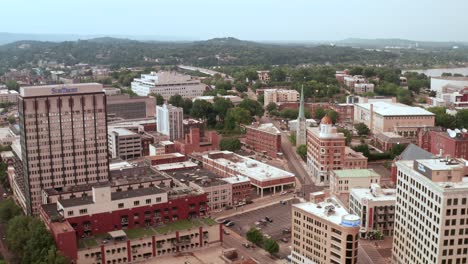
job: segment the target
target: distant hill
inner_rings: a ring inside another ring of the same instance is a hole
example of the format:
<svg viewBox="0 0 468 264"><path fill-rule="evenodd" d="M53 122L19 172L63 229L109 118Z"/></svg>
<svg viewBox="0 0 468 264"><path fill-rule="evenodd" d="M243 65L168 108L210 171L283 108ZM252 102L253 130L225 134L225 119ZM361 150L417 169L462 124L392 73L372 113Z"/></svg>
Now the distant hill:
<svg viewBox="0 0 468 264"><path fill-rule="evenodd" d="M426 65L468 61L468 48L462 47L456 50L449 49L427 50L423 52L414 49L391 52L368 50L364 48L356 48L341 44L335 46L312 44L271 44L240 40L232 37L211 39L203 41L186 41L182 42L166 41L139 41L126 38L99 37L95 38L60 42L32 40L18 41L0 46L0 74L11 68L35 67L39 61L53 61L67 65L74 65L78 63L86 63L94 65L110 65L115 68L124 67L185 64L204 67L230 65L267 65L336 64L357 64L361 65L372 64L379 64L396 65L420 63ZM407 44L413 42L380 40L348 40L349 42L370 43L374 45L399 44Z"/></svg>
<svg viewBox="0 0 468 264"><path fill-rule="evenodd" d="M348 38L337 42L334 44L341 46L350 46L366 48L381 48L390 47L413 48L451 48L454 46L467 46L468 43L458 42L440 42L422 41L418 41L403 39L370 39L352 38Z"/></svg>

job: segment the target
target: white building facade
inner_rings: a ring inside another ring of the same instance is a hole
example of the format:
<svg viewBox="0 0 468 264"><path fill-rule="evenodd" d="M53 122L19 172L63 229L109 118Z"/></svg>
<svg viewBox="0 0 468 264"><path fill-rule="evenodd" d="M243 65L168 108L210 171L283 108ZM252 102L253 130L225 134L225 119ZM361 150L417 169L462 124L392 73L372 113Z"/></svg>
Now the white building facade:
<svg viewBox="0 0 468 264"><path fill-rule="evenodd" d="M131 84L131 89L137 94L141 96L146 96L151 93L160 94L165 100L169 100L170 97L177 94L185 98L193 98L198 96L202 96L207 86L199 81L201 80L192 79L189 75L180 74L175 72L152 72L149 74L142 74L140 78L136 78Z"/></svg>
<svg viewBox="0 0 468 264"><path fill-rule="evenodd" d="M168 136L171 141L178 139L184 138L183 121L183 108L170 105L166 104L161 105L156 107L157 120L157 131L163 134Z"/></svg>

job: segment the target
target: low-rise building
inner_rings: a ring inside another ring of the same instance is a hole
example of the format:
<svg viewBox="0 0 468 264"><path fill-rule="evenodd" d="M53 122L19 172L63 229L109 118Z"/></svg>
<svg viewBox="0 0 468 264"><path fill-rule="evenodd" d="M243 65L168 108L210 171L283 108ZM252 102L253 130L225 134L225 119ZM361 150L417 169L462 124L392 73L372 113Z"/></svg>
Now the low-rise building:
<svg viewBox="0 0 468 264"><path fill-rule="evenodd" d="M19 94L17 91L13 90L4 89L0 89L0 103L17 103Z"/></svg>
<svg viewBox="0 0 468 264"><path fill-rule="evenodd" d="M245 126L246 130L246 145L251 148L255 151L264 153L271 157L277 157L281 150L281 130L277 129L275 125L271 123L261 124L257 123L253 123L252 125Z"/></svg>
<svg viewBox="0 0 468 264"><path fill-rule="evenodd" d="M203 93L206 89L206 85L202 83L199 79L194 79L190 76L174 72L152 72L148 74L142 74L140 78L135 78L131 84L131 89L137 94L141 96L147 96L150 94L159 94L167 101L172 96L178 94L185 98L192 98L203 95Z"/></svg>
<svg viewBox="0 0 468 264"><path fill-rule="evenodd" d="M394 146L399 145L408 145L411 143L411 139L402 136L394 132L382 132L374 135L375 142L375 146L380 149L384 151L390 151Z"/></svg>
<svg viewBox="0 0 468 264"><path fill-rule="evenodd" d="M290 132L295 132L297 131L298 123L297 119L293 120L288 121L288 127ZM306 119L306 127L314 127L318 126L318 124L316 120L314 119Z"/></svg>
<svg viewBox="0 0 468 264"><path fill-rule="evenodd" d="M327 198L326 200L318 203L305 202L307 203L292 204L292 239L291 260L293 264L313 263L352 264L356 264L357 262L360 221L359 216L350 213L334 198Z"/></svg>
<svg viewBox="0 0 468 264"><path fill-rule="evenodd" d="M216 173L223 177L232 177L241 176L248 177L252 185L263 198L264 191L269 191L273 193L277 191L282 191L286 188L295 186L295 175L291 173L269 165L234 153L229 151L214 151L202 155L203 167Z"/></svg>
<svg viewBox="0 0 468 264"><path fill-rule="evenodd" d="M372 103L363 103L355 104L354 117L354 123L363 123L367 125L372 133L375 134L383 132L394 132L405 137L416 139L418 130L424 127L433 127L435 123L435 115L432 113L420 107L414 107L398 103L376 102Z"/></svg>
<svg viewBox="0 0 468 264"><path fill-rule="evenodd" d="M367 93L373 93L374 91L374 84L372 83L357 83L355 84L353 89L354 93L359 95Z"/></svg>
<svg viewBox="0 0 468 264"><path fill-rule="evenodd" d="M337 118L336 123L343 124L352 124L354 120L354 104L347 103L344 103L340 104L330 104L330 109L338 113L338 117Z"/></svg>
<svg viewBox="0 0 468 264"><path fill-rule="evenodd" d="M111 158L120 158L125 160L130 159L137 158L142 156L142 146L141 135L139 134L124 128L119 128L109 127L108 134L108 145L109 151Z"/></svg>
<svg viewBox="0 0 468 264"><path fill-rule="evenodd" d="M266 70L262 70L264 71L257 71L258 79L260 82L264 83L268 83L270 80L270 71Z"/></svg>
<svg viewBox="0 0 468 264"><path fill-rule="evenodd" d="M187 159L185 155L180 153L169 153L167 154L161 154L153 156L148 156L144 158L147 162L153 166L162 164L166 164L180 162L186 161L186 159Z"/></svg>
<svg viewBox="0 0 468 264"><path fill-rule="evenodd" d="M189 134L186 134L184 140L175 140L174 142L175 150L185 155L189 155L195 152L203 152L217 150L219 149L219 134L215 131L210 131L205 134L202 138L200 135L199 128L191 128Z"/></svg>
<svg viewBox="0 0 468 264"><path fill-rule="evenodd" d="M430 131L430 152L435 155L447 156L453 158L459 158L468 159L468 130L464 128L465 129L453 129L455 130L448 129L445 131Z"/></svg>
<svg viewBox="0 0 468 264"><path fill-rule="evenodd" d="M345 147L344 168L347 169L366 169L367 167L368 158L367 157L362 154L364 153L354 151L354 150L349 147Z"/></svg>
<svg viewBox="0 0 468 264"><path fill-rule="evenodd" d="M158 187L139 188L112 192L110 186L92 187L92 195L78 198L61 199L54 203L42 205L40 209L40 216L53 235L57 248L73 261L80 264L103 263L129 263L138 262L165 255L170 255L210 246L222 241L221 229L220 225L210 219L204 219L208 211L206 194L194 189L180 188L167 191Z"/></svg>
<svg viewBox="0 0 468 264"><path fill-rule="evenodd" d="M210 103L214 103L214 101L215 97L218 97L223 98L227 100L230 100L235 106L241 103L243 99L238 96L230 95L216 95L218 96L198 96L193 98L192 101L194 102L197 100L202 100L206 101Z"/></svg>
<svg viewBox="0 0 468 264"><path fill-rule="evenodd" d="M236 205L245 204L246 202L251 200L251 194L252 190L250 180L249 178L242 176L237 176L233 177L229 177L225 178L222 179L232 185L232 205Z"/></svg>
<svg viewBox="0 0 468 264"><path fill-rule="evenodd" d="M381 176L376 172L372 169L346 169L342 170L333 170L330 177L330 190L333 195L336 195L346 199L350 192L354 188L369 188L373 184L380 184L380 180Z"/></svg>
<svg viewBox="0 0 468 264"><path fill-rule="evenodd" d="M393 236L395 210L396 196L396 189L382 189L377 183L372 183L370 188L353 188L350 193L349 206L350 213L357 215L361 218L361 225L360 232L362 237L372 237L376 238L376 232L380 232L381 235L386 236Z"/></svg>
<svg viewBox="0 0 468 264"><path fill-rule="evenodd" d="M290 89L266 89L263 91L264 97L264 106L266 106L271 103L275 103L276 104L286 102L298 102L300 96L298 91Z"/></svg>

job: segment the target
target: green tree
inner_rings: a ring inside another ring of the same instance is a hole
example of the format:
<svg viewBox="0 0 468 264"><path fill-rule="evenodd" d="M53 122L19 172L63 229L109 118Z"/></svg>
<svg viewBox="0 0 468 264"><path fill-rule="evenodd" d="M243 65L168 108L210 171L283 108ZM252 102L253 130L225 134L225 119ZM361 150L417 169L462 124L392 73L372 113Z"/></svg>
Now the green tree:
<svg viewBox="0 0 468 264"><path fill-rule="evenodd" d="M337 121L338 117L338 113L335 111L331 109L327 109L325 112L327 116L329 116L333 123L334 125Z"/></svg>
<svg viewBox="0 0 468 264"><path fill-rule="evenodd" d="M226 99L222 97L215 97L214 99L213 106L213 110L215 111L221 122L224 122L228 109L232 108L234 107L232 102L228 99Z"/></svg>
<svg viewBox="0 0 468 264"><path fill-rule="evenodd" d="M287 108L280 111L280 116L285 119L296 119L298 116L298 110L296 109Z"/></svg>
<svg viewBox="0 0 468 264"><path fill-rule="evenodd" d="M164 99L162 95L160 94L151 93L148 95L155 97L156 103L156 105L160 105L159 106L164 104Z"/></svg>
<svg viewBox="0 0 468 264"><path fill-rule="evenodd" d="M364 156L369 157L370 152L369 147L367 144L363 144L356 146L352 148L354 150L358 152L364 153L363 154Z"/></svg>
<svg viewBox="0 0 468 264"><path fill-rule="evenodd" d="M17 206L13 199L7 199L0 202L0 219L3 223L7 223L8 221L16 216L20 215L22 212L21 208Z"/></svg>
<svg viewBox="0 0 468 264"><path fill-rule="evenodd" d="M192 100L188 98L185 98L183 102L182 109L183 107L183 111L185 115L189 115L191 111L193 104Z"/></svg>
<svg viewBox="0 0 468 264"><path fill-rule="evenodd" d="M426 109L429 111L435 114L435 124L436 126L440 126L446 128L455 128L458 124L456 116L451 115L446 113L446 108L444 107L433 107Z"/></svg>
<svg viewBox="0 0 468 264"><path fill-rule="evenodd" d="M249 111L243 108L237 107L235 107L228 110L226 116L224 123L224 127L226 130L230 130L239 129L239 125L242 124L250 124L252 121L252 117Z"/></svg>
<svg viewBox="0 0 468 264"><path fill-rule="evenodd" d="M261 231L253 227L246 233L246 239L254 244L258 245L262 244L263 240L263 235Z"/></svg>
<svg viewBox="0 0 468 264"><path fill-rule="evenodd" d="M239 139L235 138L222 138L219 144L221 150L226 150L231 151L233 152L241 149L241 143Z"/></svg>
<svg viewBox="0 0 468 264"><path fill-rule="evenodd" d="M325 110L321 107L318 107L315 112L315 118L318 119L322 119L326 114Z"/></svg>
<svg viewBox="0 0 468 264"><path fill-rule="evenodd" d="M276 67L270 71L270 77L271 81L278 82L284 82L286 78L286 72L282 69L278 67Z"/></svg>
<svg viewBox="0 0 468 264"><path fill-rule="evenodd" d="M182 96L178 94L177 94L175 95L174 95L170 97L168 102L172 105L178 107L183 107L184 103L184 100Z"/></svg>
<svg viewBox="0 0 468 264"><path fill-rule="evenodd" d="M247 86L243 83L238 82L238 83L235 84L235 87L237 91L241 93L243 92L247 92Z"/></svg>
<svg viewBox="0 0 468 264"><path fill-rule="evenodd" d="M289 137L289 139L291 143L291 144L295 146L296 144L296 137L297 137L296 133L291 133Z"/></svg>
<svg viewBox="0 0 468 264"><path fill-rule="evenodd" d="M9 90L14 90L19 92L19 90L20 86L18 82L14 80L9 80L11 81L7 81L5 84Z"/></svg>
<svg viewBox="0 0 468 264"><path fill-rule="evenodd" d="M354 127L355 128L358 135L360 136L369 135L370 131L370 130L367 126L367 125L361 122L362 123L355 124Z"/></svg>
<svg viewBox="0 0 468 264"><path fill-rule="evenodd" d="M256 116L260 117L263 115L264 111L262 105L257 101L247 98L246 97L238 106L238 107L243 108L249 111L252 116Z"/></svg>
<svg viewBox="0 0 468 264"><path fill-rule="evenodd" d="M468 109L461 109L463 110L458 110L455 116L456 122L456 126L460 128L468 128Z"/></svg>
<svg viewBox="0 0 468 264"><path fill-rule="evenodd" d="M297 154L305 161L306 161L307 155L307 146L305 144L301 144L303 145L298 146L296 150Z"/></svg>
<svg viewBox="0 0 468 264"><path fill-rule="evenodd" d="M344 135L346 139L345 138L345 143L348 147L350 144L352 139L352 135L350 131L348 129L342 128L338 128L337 131L344 134Z"/></svg>
<svg viewBox="0 0 468 264"><path fill-rule="evenodd" d="M264 242L264 249L272 255L278 253L279 251L279 247L278 243L274 240L270 238Z"/></svg>
<svg viewBox="0 0 468 264"><path fill-rule="evenodd" d="M402 144L395 144L390 150L390 154L392 158L394 158L401 154L406 148L406 145Z"/></svg>
<svg viewBox="0 0 468 264"><path fill-rule="evenodd" d="M262 95L257 96L257 100L262 106L264 103L264 94L260 94Z"/></svg>
<svg viewBox="0 0 468 264"><path fill-rule="evenodd" d="M276 103L272 102L270 102L266 107L267 112L272 113L270 112L275 111L277 110L277 106Z"/></svg>
<svg viewBox="0 0 468 264"><path fill-rule="evenodd" d="M208 115L212 113L213 113L213 108L212 104L204 100L195 100L197 101L193 102L192 108L190 114L193 117L201 119L204 121L205 121L208 119Z"/></svg>
<svg viewBox="0 0 468 264"><path fill-rule="evenodd" d="M10 115L9 117L8 115L8 122L11 124L15 124L16 122L16 117L14 115Z"/></svg>

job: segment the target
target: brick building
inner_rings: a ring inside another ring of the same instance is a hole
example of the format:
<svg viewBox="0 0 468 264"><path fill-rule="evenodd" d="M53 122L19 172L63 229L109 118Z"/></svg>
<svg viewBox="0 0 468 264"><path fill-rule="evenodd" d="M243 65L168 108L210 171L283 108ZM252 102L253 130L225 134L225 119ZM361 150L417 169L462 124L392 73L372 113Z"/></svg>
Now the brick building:
<svg viewBox="0 0 468 264"><path fill-rule="evenodd" d="M60 199L55 203L42 205L40 209L41 219L46 223L54 238L58 249L76 263L129 263L141 261L160 256L174 254L208 246L222 240L221 227L212 220L205 220L201 217L206 216L208 211L206 194L194 189L165 190L158 187L154 187L131 189L113 192L110 186L101 186L92 188L92 195L79 198ZM163 228L174 222L181 222L186 228L177 230Z"/></svg>
<svg viewBox="0 0 468 264"><path fill-rule="evenodd" d="M468 131L465 129L457 129L453 130L447 129L447 131L430 131L430 152L435 155L442 154L442 156L448 156L452 158L459 158L468 159Z"/></svg>
<svg viewBox="0 0 468 264"><path fill-rule="evenodd" d="M202 152L215 150L219 150L219 137L216 131L210 131L206 133L206 136L200 138L199 128L191 128L189 134L185 135L185 139L179 140L174 141L175 149L176 151L181 153L187 155L191 154L195 152Z"/></svg>
<svg viewBox="0 0 468 264"><path fill-rule="evenodd" d="M277 157L277 154L281 152L281 132L271 123L263 124L255 123L246 127L246 144L254 150L258 152L262 152L266 154L271 157Z"/></svg>

